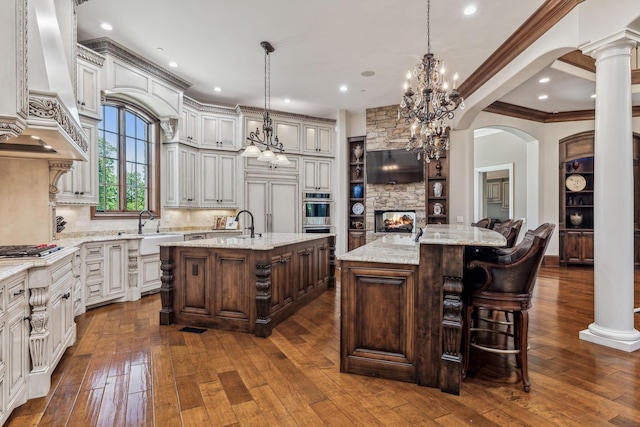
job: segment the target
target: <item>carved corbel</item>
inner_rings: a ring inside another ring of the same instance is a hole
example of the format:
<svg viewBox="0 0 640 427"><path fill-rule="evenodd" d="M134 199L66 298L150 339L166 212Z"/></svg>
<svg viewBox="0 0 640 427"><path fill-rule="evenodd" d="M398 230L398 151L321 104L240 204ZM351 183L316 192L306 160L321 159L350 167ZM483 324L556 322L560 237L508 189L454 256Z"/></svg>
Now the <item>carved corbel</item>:
<svg viewBox="0 0 640 427"><path fill-rule="evenodd" d="M51 202L55 202L58 192L59 194L58 182L61 176L69 171L73 165L73 160L59 160L54 161L49 161L49 198Z"/></svg>
<svg viewBox="0 0 640 427"><path fill-rule="evenodd" d="M168 117L161 119L160 124L161 127L164 132L164 142L174 142L174 138L176 137L176 130L179 119L175 118Z"/></svg>
<svg viewBox="0 0 640 427"><path fill-rule="evenodd" d="M32 372L46 371L48 364L47 356L48 352L48 340L49 334L47 305L49 298L49 292L48 288L31 288L29 302L31 309L30 319L31 329L29 340L30 355L31 355Z"/></svg>

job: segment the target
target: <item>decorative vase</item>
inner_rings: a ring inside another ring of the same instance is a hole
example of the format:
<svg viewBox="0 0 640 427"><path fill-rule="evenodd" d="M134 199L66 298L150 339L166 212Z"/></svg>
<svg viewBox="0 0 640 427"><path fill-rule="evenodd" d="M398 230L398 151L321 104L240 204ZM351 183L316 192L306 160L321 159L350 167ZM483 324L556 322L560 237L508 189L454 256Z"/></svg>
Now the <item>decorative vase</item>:
<svg viewBox="0 0 640 427"><path fill-rule="evenodd" d="M583 215L580 213L572 213L574 214L570 214L570 221L573 226L577 227L581 225L583 220Z"/></svg>
<svg viewBox="0 0 640 427"><path fill-rule="evenodd" d="M437 182L433 184L434 196L436 197L440 197L442 196L442 192L443 186L442 188L442 183L438 182Z"/></svg>
<svg viewBox="0 0 640 427"><path fill-rule="evenodd" d="M359 163L361 156L362 158L363 151L361 145L356 145L354 149L353 148L353 153L355 157L356 163Z"/></svg>
<svg viewBox="0 0 640 427"><path fill-rule="evenodd" d="M356 198L362 198L363 194L363 186L358 184L353 187L353 197Z"/></svg>
<svg viewBox="0 0 640 427"><path fill-rule="evenodd" d="M579 161L577 160L576 160L572 163L572 167L574 172L577 171L580 165Z"/></svg>

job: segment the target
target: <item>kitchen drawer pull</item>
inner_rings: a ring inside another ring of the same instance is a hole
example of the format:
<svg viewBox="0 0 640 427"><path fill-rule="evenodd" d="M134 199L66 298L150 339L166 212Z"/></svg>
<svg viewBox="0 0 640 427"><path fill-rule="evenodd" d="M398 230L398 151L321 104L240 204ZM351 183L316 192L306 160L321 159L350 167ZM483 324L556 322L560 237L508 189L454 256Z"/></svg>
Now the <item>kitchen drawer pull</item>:
<svg viewBox="0 0 640 427"><path fill-rule="evenodd" d="M63 300L64 299L68 299L70 296L70 292L66 292L66 293L62 295Z"/></svg>
<svg viewBox="0 0 640 427"><path fill-rule="evenodd" d="M17 296L21 295L25 293L25 290L24 289L20 289L19 291L13 293L13 296Z"/></svg>

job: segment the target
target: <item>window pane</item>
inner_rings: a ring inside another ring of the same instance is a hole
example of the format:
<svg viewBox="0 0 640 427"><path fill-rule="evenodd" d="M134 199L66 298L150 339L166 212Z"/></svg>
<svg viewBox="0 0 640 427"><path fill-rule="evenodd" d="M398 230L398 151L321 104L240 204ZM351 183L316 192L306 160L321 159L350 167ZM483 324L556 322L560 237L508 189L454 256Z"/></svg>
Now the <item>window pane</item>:
<svg viewBox="0 0 640 427"><path fill-rule="evenodd" d="M109 132L105 132L104 136L105 140L104 154L100 154L102 155L112 157L116 157L118 153L118 135L114 133Z"/></svg>
<svg viewBox="0 0 640 427"><path fill-rule="evenodd" d="M137 119L136 128L136 137L139 139L146 140L147 138L147 126L146 122L139 118Z"/></svg>
<svg viewBox="0 0 640 427"><path fill-rule="evenodd" d="M114 186L108 186L106 189L106 203L105 210L111 211L118 210L118 200L119 196L118 191L118 187Z"/></svg>
<svg viewBox="0 0 640 427"><path fill-rule="evenodd" d="M139 163L148 163L147 158L147 143L143 140L137 140L136 146L136 150L137 154L136 161Z"/></svg>
<svg viewBox="0 0 640 427"><path fill-rule="evenodd" d="M126 139L126 156L125 160L128 162L135 162L136 160L136 140L132 138L128 137Z"/></svg>
<svg viewBox="0 0 640 427"><path fill-rule="evenodd" d="M132 113L128 111L125 114L125 135L128 137L134 137L136 134L135 130L136 122L136 116Z"/></svg>
<svg viewBox="0 0 640 427"><path fill-rule="evenodd" d="M103 116L102 114L103 119L99 127L102 129L112 132L118 132L118 111L117 107L105 105L103 107Z"/></svg>
<svg viewBox="0 0 640 427"><path fill-rule="evenodd" d="M145 187L147 182L147 169L146 165L142 164L137 164L137 181L136 185L140 186Z"/></svg>

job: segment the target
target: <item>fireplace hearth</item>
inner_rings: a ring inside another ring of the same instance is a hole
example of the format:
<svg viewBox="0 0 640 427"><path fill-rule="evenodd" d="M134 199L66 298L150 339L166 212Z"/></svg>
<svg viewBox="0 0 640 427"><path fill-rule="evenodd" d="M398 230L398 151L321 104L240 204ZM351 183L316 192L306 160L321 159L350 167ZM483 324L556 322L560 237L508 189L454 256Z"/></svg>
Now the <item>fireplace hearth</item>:
<svg viewBox="0 0 640 427"><path fill-rule="evenodd" d="M388 233L392 232L399 233L413 233L415 230L416 214L415 210L411 211L389 210L374 210L374 220L375 232L379 232Z"/></svg>

